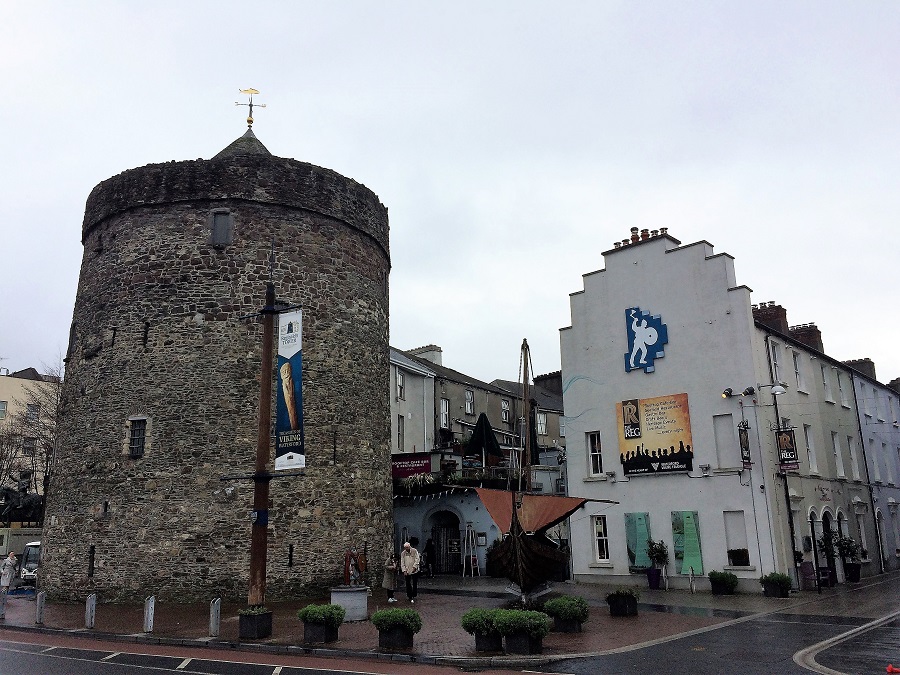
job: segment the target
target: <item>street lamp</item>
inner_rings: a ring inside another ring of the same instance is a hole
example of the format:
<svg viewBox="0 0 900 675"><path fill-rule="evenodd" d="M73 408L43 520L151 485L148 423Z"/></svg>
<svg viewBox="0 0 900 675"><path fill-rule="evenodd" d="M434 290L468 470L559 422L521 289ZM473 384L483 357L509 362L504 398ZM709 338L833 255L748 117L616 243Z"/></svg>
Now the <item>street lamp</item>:
<svg viewBox="0 0 900 675"><path fill-rule="evenodd" d="M773 396L773 402L775 417L775 424L774 429L776 441L776 449L779 459L779 469L784 481L784 491L789 529L790 550L789 554L790 558L789 568L794 570L794 579L798 578L796 573L797 565L795 550L796 534L789 489L787 470L787 462L783 461L784 457L783 451L788 450L792 451L796 461L796 447L791 434L787 429L782 429L782 421L778 407L778 396L787 392L785 382L775 382L770 384L757 384L757 389L770 388Z"/></svg>

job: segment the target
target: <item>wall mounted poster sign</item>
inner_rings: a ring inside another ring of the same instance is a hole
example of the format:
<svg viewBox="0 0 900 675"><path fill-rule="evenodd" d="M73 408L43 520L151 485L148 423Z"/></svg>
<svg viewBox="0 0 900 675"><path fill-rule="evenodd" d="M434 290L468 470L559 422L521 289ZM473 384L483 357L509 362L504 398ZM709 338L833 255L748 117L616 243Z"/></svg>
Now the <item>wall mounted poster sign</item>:
<svg viewBox="0 0 900 675"><path fill-rule="evenodd" d="M793 429L785 429L776 431L776 446L778 450L780 468L783 470L797 470L799 467L799 462L794 433Z"/></svg>
<svg viewBox="0 0 900 675"><path fill-rule="evenodd" d="M700 541L698 513L691 511L672 511L673 551L676 567L679 574L690 574L693 569L694 576L700 576L704 574Z"/></svg>
<svg viewBox="0 0 900 675"><path fill-rule="evenodd" d="M298 310L293 312L285 312L279 316L276 403L276 445L275 470L283 470L301 468L305 467L302 396L302 312Z"/></svg>
<svg viewBox="0 0 900 675"><path fill-rule="evenodd" d="M682 393L647 399L631 399L616 404L619 440L620 459L625 475L657 474L692 470L693 453L688 398L687 393Z"/></svg>
<svg viewBox="0 0 900 675"><path fill-rule="evenodd" d="M661 320L659 315L650 316L649 312L641 311L639 307L632 307L625 310L626 318L626 331L628 351L625 355L625 371L629 372L637 369L643 369L647 374L655 371L654 359L665 357L663 346L668 343L667 326Z"/></svg>

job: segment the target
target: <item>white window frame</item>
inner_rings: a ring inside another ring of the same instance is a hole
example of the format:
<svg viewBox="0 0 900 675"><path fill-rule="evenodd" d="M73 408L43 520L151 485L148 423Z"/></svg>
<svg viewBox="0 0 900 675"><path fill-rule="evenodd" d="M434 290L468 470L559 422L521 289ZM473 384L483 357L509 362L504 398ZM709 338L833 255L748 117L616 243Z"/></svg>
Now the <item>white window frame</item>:
<svg viewBox="0 0 900 675"><path fill-rule="evenodd" d="M449 411L450 401L446 398L440 398L440 428L449 429L450 427L450 415Z"/></svg>
<svg viewBox="0 0 900 675"><path fill-rule="evenodd" d="M600 430L586 433L586 442L588 466L588 471L589 475L595 477L603 475L602 452L602 436ZM595 439L596 443L592 443Z"/></svg>
<svg viewBox="0 0 900 675"><path fill-rule="evenodd" d="M819 472L813 437L811 425L804 424L803 427L804 437L807 450L807 458L809 465L809 470L811 474L818 474Z"/></svg>
<svg viewBox="0 0 900 675"><path fill-rule="evenodd" d="M871 459L872 475L872 480L877 483L881 483L881 478L880 463L878 455L876 451L875 442L875 438L869 438L869 454Z"/></svg>
<svg viewBox="0 0 900 675"><path fill-rule="evenodd" d="M547 436L547 414L544 412L537 412L536 415L536 432L538 436Z"/></svg>
<svg viewBox="0 0 900 675"><path fill-rule="evenodd" d="M606 563L610 562L610 542L607 519L606 515L593 515L591 519L592 537L595 563Z"/></svg>
<svg viewBox="0 0 900 675"><path fill-rule="evenodd" d="M0 421L6 418L8 406L8 401L0 401Z"/></svg>
<svg viewBox="0 0 900 675"><path fill-rule="evenodd" d="M833 449L836 471L836 476L839 478L846 478L845 467L844 468L843 457L841 452L840 439L837 432L831 432L832 438Z"/></svg>
<svg viewBox="0 0 900 675"><path fill-rule="evenodd" d="M395 375L396 381L396 395L398 400L405 400L405 385L404 374L402 370L397 366Z"/></svg>
<svg viewBox="0 0 900 675"><path fill-rule="evenodd" d="M861 549L865 550L867 552L863 559L869 559L869 549L866 537L866 531L864 525L864 515L856 513L855 516L857 528L859 535L859 541Z"/></svg>
<svg viewBox="0 0 900 675"><path fill-rule="evenodd" d="M854 480L859 481L860 479L860 473L858 463L858 459L856 450L855 437L848 435L848 444L849 456L851 464L851 474Z"/></svg>
<svg viewBox="0 0 900 675"><path fill-rule="evenodd" d="M405 440L405 417L402 413L397 416L397 447L399 452L404 452Z"/></svg>
<svg viewBox="0 0 900 675"><path fill-rule="evenodd" d="M801 358L801 354L797 351L791 350L792 359L797 391L804 391L805 389L800 362Z"/></svg>
<svg viewBox="0 0 900 675"><path fill-rule="evenodd" d="M844 388L842 375L839 370L836 374L840 400L843 407L847 408L851 407L850 406L847 390Z"/></svg>
<svg viewBox="0 0 900 675"><path fill-rule="evenodd" d="M39 420L41 407L40 404L34 403L26 403L26 420L29 422L36 422Z"/></svg>
<svg viewBox="0 0 900 675"><path fill-rule="evenodd" d="M866 387L864 383L860 383L860 397L862 401L863 412L866 417L872 417L870 401L868 397L866 391Z"/></svg>
<svg viewBox="0 0 900 675"><path fill-rule="evenodd" d="M882 443L882 454L884 455L886 463L886 471L887 483L891 485L895 485L895 478L893 468L893 463L889 454L887 443Z"/></svg>
<svg viewBox="0 0 900 675"><path fill-rule="evenodd" d="M559 419L559 437L566 437L566 427L565 418L561 416Z"/></svg>
<svg viewBox="0 0 900 675"><path fill-rule="evenodd" d="M474 415L474 391L466 388L465 393L465 414L470 415Z"/></svg>
<svg viewBox="0 0 900 675"><path fill-rule="evenodd" d="M781 380L779 355L780 357L780 344L774 341L771 341L771 350L772 368L774 376L774 382L780 382Z"/></svg>
<svg viewBox="0 0 900 675"><path fill-rule="evenodd" d="M501 399L501 422L509 422L510 418L510 400L506 399Z"/></svg>
<svg viewBox="0 0 900 675"><path fill-rule="evenodd" d="M822 379L825 402L834 402L833 398L830 384L828 376L828 368L825 364L820 364Z"/></svg>

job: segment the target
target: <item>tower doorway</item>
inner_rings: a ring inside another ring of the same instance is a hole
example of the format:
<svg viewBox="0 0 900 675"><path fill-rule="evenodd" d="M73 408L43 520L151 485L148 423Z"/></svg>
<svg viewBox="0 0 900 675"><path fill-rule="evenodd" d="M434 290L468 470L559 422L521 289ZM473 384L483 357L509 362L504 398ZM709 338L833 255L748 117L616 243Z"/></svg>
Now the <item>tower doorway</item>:
<svg viewBox="0 0 900 675"><path fill-rule="evenodd" d="M459 516L450 511L442 510L436 512L430 516L424 530L429 533L434 542L436 555L434 563L434 572L440 574L460 574L462 549L460 522Z"/></svg>

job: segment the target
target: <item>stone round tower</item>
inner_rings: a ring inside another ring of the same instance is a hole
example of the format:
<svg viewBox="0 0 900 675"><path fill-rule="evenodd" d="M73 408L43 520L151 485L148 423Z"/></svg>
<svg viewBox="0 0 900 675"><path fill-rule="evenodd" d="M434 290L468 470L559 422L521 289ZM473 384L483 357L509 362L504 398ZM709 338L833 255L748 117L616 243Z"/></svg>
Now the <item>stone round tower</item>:
<svg viewBox="0 0 900 675"><path fill-rule="evenodd" d="M97 185L88 198L82 232L84 253L67 355L58 451L47 502L40 584L51 597L80 599L95 591L102 601L141 599L153 593L162 600L244 599L247 595L253 482L249 480L222 481L222 476L250 476L254 469L260 388L262 325L251 317L263 307L265 287L272 276L279 302L303 309L303 412L306 448L306 477L273 480L270 489L267 586L269 598L290 597L338 580L346 548L368 549L371 561L384 560L392 532L389 389L388 304L389 247L387 210L370 189L330 170L271 154L249 130L211 160L172 162L129 170Z"/></svg>

